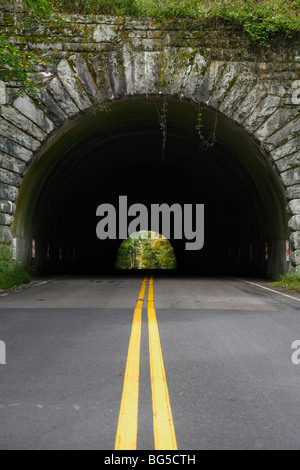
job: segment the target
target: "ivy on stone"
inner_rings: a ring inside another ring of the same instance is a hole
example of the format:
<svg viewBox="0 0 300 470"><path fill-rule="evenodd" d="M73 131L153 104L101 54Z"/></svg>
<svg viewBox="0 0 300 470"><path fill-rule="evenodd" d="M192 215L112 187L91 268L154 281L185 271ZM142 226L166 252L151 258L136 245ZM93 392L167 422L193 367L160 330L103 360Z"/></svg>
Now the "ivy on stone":
<svg viewBox="0 0 300 470"><path fill-rule="evenodd" d="M162 20L166 19L185 18L200 20L222 20L229 23L240 25L249 35L253 41L268 47L278 38L288 38L300 32L300 0L172 0L51 0L52 6L61 12L73 13L124 16L147 17ZM32 2L47 2L47 0L25 0Z"/></svg>
<svg viewBox="0 0 300 470"><path fill-rule="evenodd" d="M17 93L20 94L26 92L35 92L41 86L33 76L35 72L36 66L44 67L46 64L45 60L30 52L24 51L9 42L7 38L2 34L0 37L0 80L7 83L11 83L18 89Z"/></svg>
<svg viewBox="0 0 300 470"><path fill-rule="evenodd" d="M203 126L204 128L203 121L203 117L202 110L200 102L198 105L196 130L198 135L200 139L204 150L206 150L211 147L212 147L216 144L217 140L216 135L216 131L218 119L218 115L216 111L214 127L212 134L208 137L205 137L202 131Z"/></svg>

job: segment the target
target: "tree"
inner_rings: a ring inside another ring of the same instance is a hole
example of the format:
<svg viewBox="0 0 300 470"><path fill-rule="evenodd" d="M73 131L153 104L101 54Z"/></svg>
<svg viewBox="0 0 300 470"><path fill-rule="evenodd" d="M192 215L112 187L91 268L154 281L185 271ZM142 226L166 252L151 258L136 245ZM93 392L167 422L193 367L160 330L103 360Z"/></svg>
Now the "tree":
<svg viewBox="0 0 300 470"><path fill-rule="evenodd" d="M136 266L139 269L176 269L177 267L176 258L171 243L164 237L158 234L154 234L153 232L140 232L125 240L124 240L118 251L116 266L117 269L131 269Z"/></svg>
<svg viewBox="0 0 300 470"><path fill-rule="evenodd" d="M118 251L117 257L116 268L119 269L131 269L135 267L135 263L137 252L137 248L135 242L132 238L130 238L130 237L123 241Z"/></svg>

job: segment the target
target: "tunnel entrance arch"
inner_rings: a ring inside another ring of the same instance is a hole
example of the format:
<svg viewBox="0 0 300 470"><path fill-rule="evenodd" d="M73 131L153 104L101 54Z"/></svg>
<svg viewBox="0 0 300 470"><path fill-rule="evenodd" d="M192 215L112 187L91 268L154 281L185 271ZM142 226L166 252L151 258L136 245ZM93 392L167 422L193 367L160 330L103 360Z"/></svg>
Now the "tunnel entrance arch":
<svg viewBox="0 0 300 470"><path fill-rule="evenodd" d="M99 106L87 112L59 130L52 139L37 155L29 168L21 186L12 233L17 240L18 258L33 264L38 273L99 273L113 269L120 240L99 241L96 236L96 209L100 203L116 204L119 195L128 195L129 204L142 203L149 207L153 203L205 204L205 246L200 252L189 252L184 249L184 240L170 239L176 253L179 270L201 274L233 274L266 275L286 271L285 242L289 236L285 194L280 180L267 156L256 141L239 126L219 112L209 107L202 108L201 125L201 137L196 129L199 122L199 106L191 101L161 96L135 97L118 99L111 103L109 110ZM32 239L36 244L36 258L32 260L31 247ZM269 258L265 260L265 243L268 243ZM212 145L212 135L215 131L216 142Z"/></svg>

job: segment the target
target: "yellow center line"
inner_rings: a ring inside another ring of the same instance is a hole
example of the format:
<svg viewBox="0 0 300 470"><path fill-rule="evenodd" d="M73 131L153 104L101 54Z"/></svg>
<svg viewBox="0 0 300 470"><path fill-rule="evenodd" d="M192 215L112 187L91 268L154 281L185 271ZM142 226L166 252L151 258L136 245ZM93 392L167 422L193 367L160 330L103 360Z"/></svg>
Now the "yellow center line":
<svg viewBox="0 0 300 470"><path fill-rule="evenodd" d="M115 444L115 450L136 450L137 442L138 418L139 381L140 359L141 330L143 301L147 283L147 275L143 282L136 308L134 314L131 335L129 344L124 383L117 430Z"/></svg>
<svg viewBox="0 0 300 470"><path fill-rule="evenodd" d="M162 353L159 333L156 315L154 306L153 285L153 277L151 276L149 285L148 302L148 317L149 339L150 367L152 394L153 422L155 450L178 450L173 420L166 377Z"/></svg>

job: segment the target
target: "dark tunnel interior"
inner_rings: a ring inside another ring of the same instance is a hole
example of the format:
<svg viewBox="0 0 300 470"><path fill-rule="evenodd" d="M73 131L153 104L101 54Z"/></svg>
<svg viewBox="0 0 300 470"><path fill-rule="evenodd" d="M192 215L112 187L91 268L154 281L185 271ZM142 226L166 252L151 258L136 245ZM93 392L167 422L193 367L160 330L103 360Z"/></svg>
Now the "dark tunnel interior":
<svg viewBox="0 0 300 470"><path fill-rule="evenodd" d="M179 272L190 274L264 276L285 270L284 243L287 236L287 225L284 193L278 177L267 158L252 138L230 120L208 108L202 110L203 135L209 143L216 125L216 143L209 147L199 136L196 130L198 106L189 102L158 97L119 100L112 104L109 112L99 109L79 118L55 137L30 167L23 183L17 205L15 235L19 241L20 253L40 274L74 273L79 274L97 274L113 272L118 248L123 240L99 240L96 235L96 209L100 204L109 203L118 208L119 196L128 196L128 205L141 202L150 210L151 204L205 204L205 241L203 249L196 251L186 251L185 240L176 240L171 232L170 240L176 255ZM31 258L31 239L36 241L36 259ZM265 260L265 241L269 247L269 258ZM161 112L164 104L167 109L163 124ZM166 129L165 150L163 135Z"/></svg>

